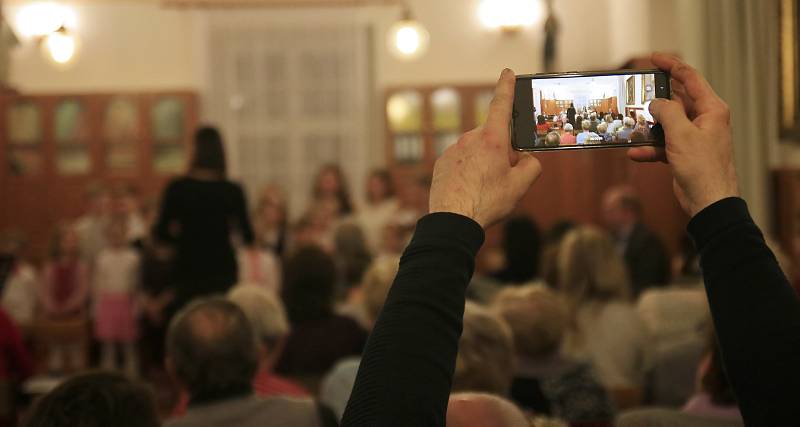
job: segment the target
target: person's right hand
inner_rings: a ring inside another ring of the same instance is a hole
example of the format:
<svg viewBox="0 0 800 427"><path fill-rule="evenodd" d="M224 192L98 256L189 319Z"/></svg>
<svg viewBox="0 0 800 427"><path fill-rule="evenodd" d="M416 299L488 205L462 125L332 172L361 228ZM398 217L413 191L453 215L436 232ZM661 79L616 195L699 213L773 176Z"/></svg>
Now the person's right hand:
<svg viewBox="0 0 800 427"><path fill-rule="evenodd" d="M726 103L720 99L702 75L677 57L661 53L654 53L651 61L661 69L671 73L673 100L658 99L652 102L649 109L655 120L663 126L666 142L665 148L639 147L629 149L628 154L631 159L643 162L664 161L670 163L674 178L673 186L677 198L685 212L692 217L713 203L728 197L738 197L739 193L731 143L730 112Z"/></svg>
<svg viewBox="0 0 800 427"><path fill-rule="evenodd" d="M429 201L429 213L448 212L459 214L472 219L485 228L495 223L509 214L541 173L541 164L532 154L515 152L511 147L509 129L513 108L514 92L516 80L512 70L504 69L497 84L485 125L463 134L456 144L449 147L435 163Z"/></svg>

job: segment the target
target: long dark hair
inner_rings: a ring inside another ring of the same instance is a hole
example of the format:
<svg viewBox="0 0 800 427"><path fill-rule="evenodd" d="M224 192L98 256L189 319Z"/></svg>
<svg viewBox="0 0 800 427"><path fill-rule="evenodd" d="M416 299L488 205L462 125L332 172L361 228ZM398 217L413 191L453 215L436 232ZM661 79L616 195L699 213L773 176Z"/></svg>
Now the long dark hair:
<svg viewBox="0 0 800 427"><path fill-rule="evenodd" d="M538 276L541 256L541 235L538 227L533 220L525 216L519 216L511 219L504 225L504 235L502 246L504 250L507 263L504 270L494 276L502 282L519 284L532 280Z"/></svg>
<svg viewBox="0 0 800 427"><path fill-rule="evenodd" d="M289 319L292 323L297 323L310 320L324 319L333 313L333 307L337 274L335 262L332 257L323 250L315 246L306 246L300 248L287 259L284 270L284 283L282 295Z"/></svg>
<svg viewBox="0 0 800 427"><path fill-rule="evenodd" d="M222 137L219 131L215 127L205 126L197 129L195 133L195 146L194 157L191 166L190 171L205 170L213 171L221 178L226 178L227 174L226 165L226 160Z"/></svg>
<svg viewBox="0 0 800 427"><path fill-rule="evenodd" d="M347 179L339 166L335 164L326 164L321 167L315 178L313 190L313 195L315 199L319 199L321 195L322 191L320 187L320 181L322 176L326 173L330 172L336 175L339 185L336 195L337 200L339 203L339 215L346 215L352 213L353 207L350 195Z"/></svg>

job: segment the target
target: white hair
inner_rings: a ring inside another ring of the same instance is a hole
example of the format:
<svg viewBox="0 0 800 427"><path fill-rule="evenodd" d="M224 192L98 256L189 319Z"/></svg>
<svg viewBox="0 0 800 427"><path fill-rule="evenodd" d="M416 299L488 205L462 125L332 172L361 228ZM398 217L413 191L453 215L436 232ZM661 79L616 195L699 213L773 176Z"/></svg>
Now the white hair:
<svg viewBox="0 0 800 427"><path fill-rule="evenodd" d="M564 131L567 132L571 132L573 131L573 127L572 124L568 123L564 125Z"/></svg>
<svg viewBox="0 0 800 427"><path fill-rule="evenodd" d="M591 122L588 120L583 120L581 124L582 128L582 129L586 131L591 129Z"/></svg>
<svg viewBox="0 0 800 427"><path fill-rule="evenodd" d="M634 119L630 117L625 117L623 120L623 124L625 127L632 128L636 125L636 123Z"/></svg>
<svg viewBox="0 0 800 427"><path fill-rule="evenodd" d="M227 298L243 311L251 324L259 339L277 339L286 336L290 330L289 324L284 306L278 298L272 293L256 285L246 284L240 284L229 291Z"/></svg>
<svg viewBox="0 0 800 427"><path fill-rule="evenodd" d="M598 132L603 133L603 134L607 132L608 128L608 127L607 123L603 122L601 122L597 127Z"/></svg>

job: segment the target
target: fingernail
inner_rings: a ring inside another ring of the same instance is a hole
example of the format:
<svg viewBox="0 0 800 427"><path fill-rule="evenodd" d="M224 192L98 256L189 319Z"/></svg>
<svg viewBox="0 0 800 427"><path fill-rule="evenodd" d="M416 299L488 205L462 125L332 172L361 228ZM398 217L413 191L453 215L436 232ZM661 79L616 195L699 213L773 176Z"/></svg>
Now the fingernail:
<svg viewBox="0 0 800 427"><path fill-rule="evenodd" d="M512 73L512 70L508 68L504 68L501 74L501 77L505 77L506 76L510 73Z"/></svg>

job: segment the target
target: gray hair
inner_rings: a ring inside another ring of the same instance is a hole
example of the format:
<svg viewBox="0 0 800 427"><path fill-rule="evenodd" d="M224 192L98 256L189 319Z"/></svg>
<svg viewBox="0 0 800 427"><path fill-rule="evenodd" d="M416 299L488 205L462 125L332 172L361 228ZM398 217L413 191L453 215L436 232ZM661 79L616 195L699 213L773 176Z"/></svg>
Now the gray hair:
<svg viewBox="0 0 800 427"><path fill-rule="evenodd" d="M546 140L545 145L549 147L559 146L560 144L560 137L558 133L556 132L551 132L546 135Z"/></svg>
<svg viewBox="0 0 800 427"><path fill-rule="evenodd" d="M628 128L633 128L636 124L635 120L633 118L629 117L625 117L623 120L623 125Z"/></svg>
<svg viewBox="0 0 800 427"><path fill-rule="evenodd" d="M568 123L564 125L564 131L567 132L571 132L573 131L573 127L572 124Z"/></svg>
<svg viewBox="0 0 800 427"><path fill-rule="evenodd" d="M604 134L607 132L608 128L608 127L607 123L603 122L601 122L597 127L598 132L602 134Z"/></svg>
<svg viewBox="0 0 800 427"><path fill-rule="evenodd" d="M171 321L166 341L166 351L178 378L184 384L192 398L203 397L223 398L235 395L252 389L252 380L258 368L258 354L256 336L252 327L243 311L233 303L220 297L196 300L179 312Z"/></svg>
<svg viewBox="0 0 800 427"><path fill-rule="evenodd" d="M492 309L507 322L513 334L515 347L518 354L534 359L541 359L552 355L558 352L560 346L569 321L569 314L565 302L560 295L544 286L540 285L529 285L520 287L507 287L500 291L493 302Z"/></svg>
<svg viewBox="0 0 800 427"><path fill-rule="evenodd" d="M263 341L273 342L288 335L290 328L285 308L280 300L272 293L256 285L243 284L235 287L229 291L227 298L241 309L248 319L257 337Z"/></svg>
<svg viewBox="0 0 800 427"><path fill-rule="evenodd" d="M588 120L583 120L581 124L583 130L590 130L591 128L591 122Z"/></svg>
<svg viewBox="0 0 800 427"><path fill-rule="evenodd" d="M486 309L474 303L468 302L465 307L463 322L463 332L459 342L457 359L452 388L455 391L479 391L500 394L508 394L514 371L514 355L513 338L510 328L502 318Z"/></svg>

